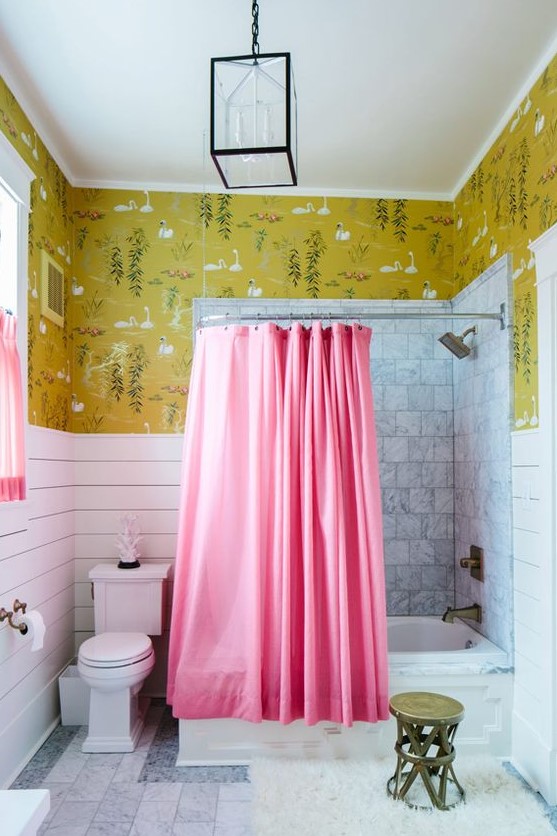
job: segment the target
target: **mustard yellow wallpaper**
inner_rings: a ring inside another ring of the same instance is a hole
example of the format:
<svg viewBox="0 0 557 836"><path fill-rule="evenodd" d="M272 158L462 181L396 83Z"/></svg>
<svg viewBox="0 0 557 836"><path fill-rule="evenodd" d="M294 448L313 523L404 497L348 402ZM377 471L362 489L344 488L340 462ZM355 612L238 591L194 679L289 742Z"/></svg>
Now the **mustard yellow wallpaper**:
<svg viewBox="0 0 557 836"><path fill-rule="evenodd" d="M0 128L36 175L36 179L31 183L31 210L29 218L29 260L27 281L28 291L28 368L29 422L62 430L71 430L70 410L72 374L71 307L66 304L66 319L63 328L41 314L41 253L47 252L63 272L65 279L65 303L72 269L74 228L72 203L73 190L8 88L0 77ZM25 328L26 323L20 321L19 326Z"/></svg>
<svg viewBox="0 0 557 836"><path fill-rule="evenodd" d="M555 57L524 99L504 129L455 200L455 292L465 286L503 253L511 252L513 261L515 400L515 428L519 430L538 426L537 354L535 260L527 245L557 221L557 66Z"/></svg>
<svg viewBox="0 0 557 836"><path fill-rule="evenodd" d="M191 299L196 296L327 298L450 298L505 252L512 252L514 301L515 427L521 429L537 426L537 369L535 263L527 244L557 221L557 57L540 77L453 203L409 200L173 193L72 189L4 82L0 78L0 128L37 175L32 187L29 237L28 316L29 358L29 420L40 425L82 432L180 432L184 424L191 353ZM40 312L42 252L48 253L63 272L66 310L63 328Z"/></svg>
<svg viewBox="0 0 557 836"><path fill-rule="evenodd" d="M74 195L75 258L70 293L74 320L69 338L72 348L72 428L84 432L179 432L183 431L192 348L192 301L193 296L323 298L448 298L452 292L453 232L452 204L427 201L337 198L271 197L247 195L166 193L76 189Z"/></svg>

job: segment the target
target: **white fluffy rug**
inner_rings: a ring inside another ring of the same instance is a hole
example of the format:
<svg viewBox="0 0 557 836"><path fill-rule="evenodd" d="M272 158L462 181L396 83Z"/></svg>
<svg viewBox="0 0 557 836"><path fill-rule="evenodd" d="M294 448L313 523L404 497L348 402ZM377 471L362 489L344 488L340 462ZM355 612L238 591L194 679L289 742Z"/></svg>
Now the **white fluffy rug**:
<svg viewBox="0 0 557 836"><path fill-rule="evenodd" d="M251 764L250 775L254 789L253 818L255 836L547 836L555 836L555 831L544 814L542 805L520 780L507 772L494 759L462 758L455 761L455 772L466 792L466 802L447 811L412 810L403 802L393 800L386 792L386 783L393 771L393 758L369 761L258 759Z"/></svg>

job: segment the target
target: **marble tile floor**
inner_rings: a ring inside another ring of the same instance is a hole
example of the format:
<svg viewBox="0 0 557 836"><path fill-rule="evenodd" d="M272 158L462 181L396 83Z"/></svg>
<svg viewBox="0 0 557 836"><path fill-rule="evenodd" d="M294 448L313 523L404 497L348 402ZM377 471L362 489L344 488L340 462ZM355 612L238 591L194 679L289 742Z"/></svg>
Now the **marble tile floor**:
<svg viewBox="0 0 557 836"><path fill-rule="evenodd" d="M87 726L58 726L12 784L13 789L46 788L50 790L51 809L39 832L40 836L168 836L258 836L251 826L251 805L252 791L247 767L175 767L178 744L177 724L163 700L154 700L149 710L142 738L134 752L123 754L83 754L81 744L87 733ZM537 799L557 832L557 806L549 808L538 794ZM505 768L522 781L516 770L506 762Z"/></svg>
<svg viewBox="0 0 557 836"><path fill-rule="evenodd" d="M58 726L13 783L12 788L46 788L50 790L51 811L38 833L42 836L177 836L254 836L250 821L251 787L246 767L176 768L177 724L160 700L150 707L142 737L134 753L118 754L83 754L81 744L87 732L87 727Z"/></svg>

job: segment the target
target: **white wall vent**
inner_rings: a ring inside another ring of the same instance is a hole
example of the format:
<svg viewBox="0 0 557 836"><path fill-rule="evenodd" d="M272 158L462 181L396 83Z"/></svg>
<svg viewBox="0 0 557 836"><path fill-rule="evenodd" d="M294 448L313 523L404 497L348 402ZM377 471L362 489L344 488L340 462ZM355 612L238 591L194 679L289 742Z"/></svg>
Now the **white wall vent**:
<svg viewBox="0 0 557 836"><path fill-rule="evenodd" d="M62 327L64 326L64 275L63 268L43 249L41 259L41 315L49 319L56 324Z"/></svg>

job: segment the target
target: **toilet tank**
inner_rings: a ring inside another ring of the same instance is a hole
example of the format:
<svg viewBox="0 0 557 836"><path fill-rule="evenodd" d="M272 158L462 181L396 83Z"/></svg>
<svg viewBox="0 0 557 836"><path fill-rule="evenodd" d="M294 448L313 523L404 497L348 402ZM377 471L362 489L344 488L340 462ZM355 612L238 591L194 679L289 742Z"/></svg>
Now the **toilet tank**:
<svg viewBox="0 0 557 836"><path fill-rule="evenodd" d="M89 577L92 581L94 604L95 632L142 632L152 636L161 635L165 627L167 578L170 570L171 563L142 563L139 567L131 569L121 569L113 564L98 564L90 570Z"/></svg>

